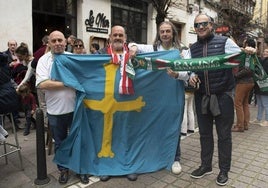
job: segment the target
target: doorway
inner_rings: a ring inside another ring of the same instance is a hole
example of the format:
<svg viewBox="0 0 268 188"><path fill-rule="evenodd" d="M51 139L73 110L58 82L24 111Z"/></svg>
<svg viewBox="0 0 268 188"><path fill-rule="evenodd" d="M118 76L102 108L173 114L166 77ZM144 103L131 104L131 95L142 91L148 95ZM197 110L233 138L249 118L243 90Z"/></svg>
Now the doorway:
<svg viewBox="0 0 268 188"><path fill-rule="evenodd" d="M76 36L77 32L77 19L76 21L77 13L77 0L56 0L58 1L52 0L32 0L33 11L32 16L33 14L33 53L42 45L42 39L44 35L48 35L54 30L59 30L67 37L72 34Z"/></svg>
<svg viewBox="0 0 268 188"><path fill-rule="evenodd" d="M58 30L64 33L65 33L65 18L60 16L55 16L51 15L34 13L33 16L33 51L35 51L42 45L42 41L41 41L43 36L48 35L54 30Z"/></svg>

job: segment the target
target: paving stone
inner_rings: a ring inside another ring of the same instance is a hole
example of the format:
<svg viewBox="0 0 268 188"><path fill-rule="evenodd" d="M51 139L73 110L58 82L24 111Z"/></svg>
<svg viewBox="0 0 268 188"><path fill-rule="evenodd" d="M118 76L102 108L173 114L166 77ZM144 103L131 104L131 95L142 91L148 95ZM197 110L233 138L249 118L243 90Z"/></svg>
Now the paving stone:
<svg viewBox="0 0 268 188"><path fill-rule="evenodd" d="M138 180L134 182L130 182L124 177L111 178L108 182L100 182L98 177L93 177L92 181L87 185L81 184L75 173L70 173L70 179L67 185L63 186L59 185L58 180L59 174L56 165L52 162L54 155L46 155L47 170L49 181L46 185L36 186L34 182L37 177L36 160L36 137L34 129L27 137L23 136L23 130L18 132L18 138L22 149L21 151L23 159L24 171L20 170L20 166L17 154L8 155L8 163L6 166L4 158L0 158L0 187L6 187L7 183L9 188L26 188L30 187L55 188L61 188L65 187L74 188L82 188L86 187L91 188L162 188L218 188L215 181L219 172L218 161L217 135L214 128L214 149L212 165L213 169L213 174L204 177L200 179L194 179L189 176L191 172L200 166L201 162L200 155L200 134L197 132L187 137L181 141L181 148L182 154L181 159L182 173L178 175L174 175L170 171L162 170L152 173L147 173L139 175ZM268 186L268 128L251 125L248 131L241 133L232 133L233 140L232 165L229 174L229 181L226 187L243 188L263 188ZM256 117L257 108L250 108L252 119ZM10 135L8 139L14 139L11 129L9 129ZM3 151L0 146L0 153Z"/></svg>

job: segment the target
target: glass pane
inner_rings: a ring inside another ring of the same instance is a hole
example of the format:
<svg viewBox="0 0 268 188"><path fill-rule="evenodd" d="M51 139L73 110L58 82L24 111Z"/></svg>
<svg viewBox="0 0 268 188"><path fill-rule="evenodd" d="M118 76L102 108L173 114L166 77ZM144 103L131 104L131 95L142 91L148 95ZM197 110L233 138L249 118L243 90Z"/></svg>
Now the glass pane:
<svg viewBox="0 0 268 188"><path fill-rule="evenodd" d="M122 10L122 22L120 22L124 25L127 25L128 21L128 12L126 10Z"/></svg>
<svg viewBox="0 0 268 188"><path fill-rule="evenodd" d="M130 41L134 41L138 43L146 43L147 40L147 3L141 1L135 0L112 0L112 25L114 25L118 24L123 26L126 30L128 42ZM146 11L142 11L142 10L146 10Z"/></svg>
<svg viewBox="0 0 268 188"><path fill-rule="evenodd" d="M147 29L142 29L141 39L141 43L142 43L146 44L147 42Z"/></svg>

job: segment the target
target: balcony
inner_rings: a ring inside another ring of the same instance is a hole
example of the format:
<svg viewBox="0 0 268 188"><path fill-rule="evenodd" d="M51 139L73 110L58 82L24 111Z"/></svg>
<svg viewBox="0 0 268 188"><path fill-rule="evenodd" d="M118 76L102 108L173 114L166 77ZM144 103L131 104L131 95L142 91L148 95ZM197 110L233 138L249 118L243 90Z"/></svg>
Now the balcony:
<svg viewBox="0 0 268 188"><path fill-rule="evenodd" d="M215 3L219 6L217 7L221 7L220 9L227 14L236 15L234 16L241 15L246 16L248 20L249 19L253 19L254 9L256 2L255 0L221 0L219 1L215 1Z"/></svg>

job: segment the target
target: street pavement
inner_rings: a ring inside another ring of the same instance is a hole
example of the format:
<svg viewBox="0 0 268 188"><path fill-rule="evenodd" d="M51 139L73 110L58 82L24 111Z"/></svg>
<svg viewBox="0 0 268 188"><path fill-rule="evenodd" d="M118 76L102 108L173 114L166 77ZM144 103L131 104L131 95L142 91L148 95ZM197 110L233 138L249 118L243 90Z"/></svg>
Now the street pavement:
<svg viewBox="0 0 268 188"><path fill-rule="evenodd" d="M20 169L18 154L14 153L8 156L8 164L5 163L4 157L0 158L0 188L24 188L34 187L55 188L60 187L77 188L81 187L96 188L180 188L199 188L218 187L215 181L219 172L218 163L217 137L214 128L215 148L213 158L213 174L205 176L200 179L194 179L190 177L190 173L200 165L200 147L198 130L194 133L183 138L181 142L181 158L182 172L178 175L174 175L170 172L166 170L162 170L152 173L143 174L139 175L138 180L133 182L128 181L126 177L115 177L106 182L101 182L98 177L90 177L90 182L86 185L81 184L75 173L70 173L70 178L67 185L61 186L57 181L59 174L57 170L56 165L52 162L54 155L46 155L47 178L43 179L44 175L38 177L37 172L36 149L36 134L35 130L31 130L30 136L23 136L23 130L18 131L18 135L23 161L24 170ZM229 175L229 183L224 187L247 188L251 188L255 187L264 188L268 187L268 127L263 127L256 125L250 125L248 131L241 133L232 133L233 141L232 166ZM7 139L8 143L13 141L14 137L7 118L5 126L7 128L10 135ZM252 121L256 116L257 108L254 106L250 106L251 116ZM0 147L0 155L4 153L2 144ZM49 181L48 183L43 183Z"/></svg>

